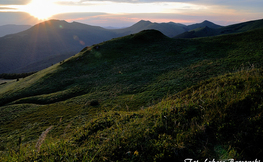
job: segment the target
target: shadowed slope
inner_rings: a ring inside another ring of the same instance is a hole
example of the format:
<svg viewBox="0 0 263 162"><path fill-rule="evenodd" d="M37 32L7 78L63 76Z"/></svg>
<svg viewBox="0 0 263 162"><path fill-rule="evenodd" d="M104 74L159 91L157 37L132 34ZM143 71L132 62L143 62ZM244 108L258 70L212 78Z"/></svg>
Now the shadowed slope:
<svg viewBox="0 0 263 162"><path fill-rule="evenodd" d="M189 25L185 28L189 31L201 28L208 27L212 29L217 29L222 27L222 26L215 24L209 21L206 20L204 21L201 23L200 23Z"/></svg>
<svg viewBox="0 0 263 162"><path fill-rule="evenodd" d="M71 23L67 23L66 21L50 20L36 25L29 29L25 31L16 34L8 35L4 37L0 38L0 46L1 50L0 55L0 73L25 72L29 72L29 68L22 71L24 67L34 63L49 59L51 57L60 57L62 61L67 55L67 58L73 55L86 46L89 46L95 43L99 43L103 41L108 40L116 36L112 31L99 27L91 26L78 23L75 22ZM35 69L31 68L33 72L40 69L37 65ZM54 61L54 62L50 61L48 66L52 66L50 65L58 62Z"/></svg>
<svg viewBox="0 0 263 162"><path fill-rule="evenodd" d="M263 28L263 20L253 20L255 21L251 21L237 24L231 25L224 27L216 28L212 28L209 26L204 27L197 29L191 30L184 33L178 35L173 38L191 38L204 37L220 35L224 34L228 34L239 33L256 29Z"/></svg>

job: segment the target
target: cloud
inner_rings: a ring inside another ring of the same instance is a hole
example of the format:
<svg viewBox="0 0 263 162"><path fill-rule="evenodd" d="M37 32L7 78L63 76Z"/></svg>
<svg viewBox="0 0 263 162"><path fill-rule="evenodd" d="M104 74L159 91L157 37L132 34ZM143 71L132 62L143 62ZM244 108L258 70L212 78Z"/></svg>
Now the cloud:
<svg viewBox="0 0 263 162"><path fill-rule="evenodd" d="M118 3L114 1L79 1L82 5L74 6L61 6L61 12L62 14L62 10L69 12L96 12L113 13L117 14L122 13L172 13L185 12L189 12L199 10L204 10L208 7L205 6L188 3L178 2L149 2L145 3L145 2L136 3L124 2Z"/></svg>
<svg viewBox="0 0 263 162"><path fill-rule="evenodd" d="M120 3L112 1L94 1L66 0L68 1L62 0L56 0L55 4L53 0L45 1L34 1L28 5L10 5L7 7L16 8L18 11L27 12L34 16L41 14L43 16L49 14L50 16L45 17L49 17L53 15L64 13L84 13L82 12L91 13L99 13L97 12L104 13L113 14L134 13L179 13L186 12L191 13L202 10L206 10L209 8L204 5L198 5L189 3L177 2L150 2L138 3L122 2ZM68 5L72 3L76 5ZM59 4L57 3L63 3L64 5ZM39 8L36 6L42 6ZM81 5L78 4L81 3Z"/></svg>
<svg viewBox="0 0 263 162"><path fill-rule="evenodd" d="M218 6L222 6L226 8L235 10L237 11L258 12L262 13L262 11L263 1L261 0L185 0L185 2L190 2L196 4L213 5Z"/></svg>
<svg viewBox="0 0 263 162"><path fill-rule="evenodd" d="M262 13L263 0L235 0L231 1L227 0L56 0L57 3L65 5L73 5L77 6L79 5L83 7L98 6L93 9L87 8L91 12L95 12L94 10L101 12L112 13L109 8L114 8L115 12L122 13L163 13L168 12L172 13L177 12L175 13L182 12L189 12L190 14L195 13L190 10L197 10L203 12L208 12L205 14L216 13L229 13L230 9L232 14L235 12L240 14L241 13L245 14L250 13ZM104 9L104 11L101 10Z"/></svg>
<svg viewBox="0 0 263 162"><path fill-rule="evenodd" d="M16 10L15 8L7 7L1 7L0 5L0 12L3 11L1 12L5 11Z"/></svg>
<svg viewBox="0 0 263 162"><path fill-rule="evenodd" d="M12 24L23 25L34 25L40 22L40 21L34 18L27 13L19 12L0 12L0 25Z"/></svg>
<svg viewBox="0 0 263 162"><path fill-rule="evenodd" d="M191 24L192 23L200 22L206 19L215 22L217 22L222 25L226 25L231 23L245 21L253 19L261 19L263 14L262 8L263 4L263 0L184 0L44 0L54 2L56 6L50 6L43 11L50 11L54 8L53 16L50 18L61 19L65 19L69 21L77 21L89 24L106 26L114 24L118 24L118 26L128 26L142 19L157 22L168 22L170 21ZM20 9L31 0L1 0L0 5L0 12L27 12L27 10Z"/></svg>
<svg viewBox="0 0 263 162"><path fill-rule="evenodd" d="M31 0L1 0L0 5L24 5L30 3Z"/></svg>
<svg viewBox="0 0 263 162"><path fill-rule="evenodd" d="M191 0L186 1L182 0L180 1L168 0L53 0L57 3L62 4L82 5L85 4L92 2L96 2L105 3L109 2L120 3L131 3L129 4L136 3L145 3L166 2L184 2L193 1Z"/></svg>
<svg viewBox="0 0 263 162"><path fill-rule="evenodd" d="M88 13L82 12L84 13L65 13L54 15L52 18L56 19L65 20L69 22L75 21L79 21L80 22L84 20L84 21L87 20L88 20L94 17L103 17L103 16L108 14L104 13Z"/></svg>

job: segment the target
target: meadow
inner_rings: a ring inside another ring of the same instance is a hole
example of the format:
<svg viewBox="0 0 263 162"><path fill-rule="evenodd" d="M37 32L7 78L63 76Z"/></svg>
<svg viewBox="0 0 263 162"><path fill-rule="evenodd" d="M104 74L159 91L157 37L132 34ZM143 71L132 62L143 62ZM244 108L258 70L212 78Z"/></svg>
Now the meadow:
<svg viewBox="0 0 263 162"><path fill-rule="evenodd" d="M203 160L208 159L262 159L263 146L261 141L262 137L263 89L262 63L263 59L263 29L256 29L248 32L203 38L187 39L172 39L155 30L148 30L115 39L85 48L74 56L50 67L19 80L0 85L0 161L173 161L182 161L187 158Z"/></svg>

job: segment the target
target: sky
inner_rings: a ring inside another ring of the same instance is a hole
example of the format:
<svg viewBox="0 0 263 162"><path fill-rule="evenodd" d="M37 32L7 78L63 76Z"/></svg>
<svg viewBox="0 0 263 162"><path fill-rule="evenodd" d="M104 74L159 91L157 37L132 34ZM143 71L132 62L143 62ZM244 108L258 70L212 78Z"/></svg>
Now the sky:
<svg viewBox="0 0 263 162"><path fill-rule="evenodd" d="M172 22L185 24L187 25L201 22L205 20L208 20L223 26L251 20L263 19L263 0L0 0L0 26L8 24L29 25L33 25L51 19L65 20L72 23L74 21L91 25L101 26L105 27L109 26L116 27L127 27L141 20L147 20L160 23L165 22Z"/></svg>

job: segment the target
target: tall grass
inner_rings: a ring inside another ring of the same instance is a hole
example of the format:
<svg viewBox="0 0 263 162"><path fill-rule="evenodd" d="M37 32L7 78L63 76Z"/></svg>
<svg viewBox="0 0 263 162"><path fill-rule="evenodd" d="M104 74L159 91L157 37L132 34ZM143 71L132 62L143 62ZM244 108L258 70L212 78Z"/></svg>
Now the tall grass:
<svg viewBox="0 0 263 162"><path fill-rule="evenodd" d="M48 127L44 132L43 131L37 142L35 148L36 146L37 151L40 152L41 145L42 145L46 137L49 132L49 130L50 132L53 127L54 126L52 126Z"/></svg>

